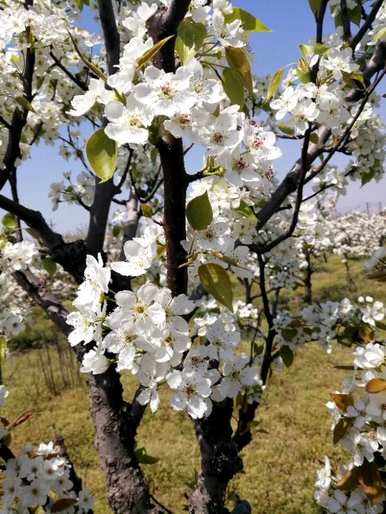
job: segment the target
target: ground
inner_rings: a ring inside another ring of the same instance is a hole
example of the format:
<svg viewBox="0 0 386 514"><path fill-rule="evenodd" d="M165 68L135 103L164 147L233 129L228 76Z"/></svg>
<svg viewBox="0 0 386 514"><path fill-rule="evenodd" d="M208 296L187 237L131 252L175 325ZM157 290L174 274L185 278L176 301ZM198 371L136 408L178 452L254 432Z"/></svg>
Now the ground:
<svg viewBox="0 0 386 514"><path fill-rule="evenodd" d="M348 373L335 367L350 363L351 349L334 347L332 354L328 356L318 345L311 345L298 353L291 368L273 374L257 417L258 424L254 431L254 440L243 453L245 471L232 482L229 493L231 499L233 490L251 503L253 514L315 514L319 512L313 501L313 487L316 471L323 463L324 455L329 454L336 462L342 455L340 450L332 445L329 417L325 407L330 392L338 388L343 377ZM4 368L4 381L11 390L5 414L11 420L26 409L33 412L31 420L15 430L12 447L16 449L27 440L36 442L50 440L58 433L63 435L76 468L96 499L95 514L111 513L104 499L104 480L93 444L93 428L89 417L87 391L83 378L79 379L67 350L59 355L55 348L48 353L44 350L13 352L8 358ZM198 455L191 422L184 414L173 412L165 403L155 415L147 412L139 432L138 446L146 448L148 454L159 459L157 463L143 467L150 481L152 494L175 514L183 513L199 464ZM315 277L315 292L318 299L338 299L371 293L376 299L386 300L386 287L364 279L361 262L353 263L353 274L356 278L356 291L347 289L344 269L338 258L331 258L327 264L321 264L321 270ZM134 389L134 382L128 376L125 380L125 390L129 399ZM44 377L41 371L42 367L52 369L51 376ZM73 387L63 387L63 381L71 382Z"/></svg>

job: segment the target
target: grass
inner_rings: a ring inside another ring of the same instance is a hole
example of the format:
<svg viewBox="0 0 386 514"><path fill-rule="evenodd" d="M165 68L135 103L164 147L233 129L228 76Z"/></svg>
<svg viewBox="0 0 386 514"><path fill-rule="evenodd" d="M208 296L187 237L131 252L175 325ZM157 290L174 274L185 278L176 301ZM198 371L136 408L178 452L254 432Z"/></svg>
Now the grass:
<svg viewBox="0 0 386 514"><path fill-rule="evenodd" d="M340 450L332 446L329 419L325 406L330 392L338 387L347 372L335 369L335 365L350 364L350 349L335 348L331 355L326 355L317 345L311 345L298 353L292 368L273 375L258 414L253 442L243 452L245 472L234 479L229 488L231 497L233 490L251 502L253 514L315 514L319 512L313 501L313 487L316 469L320 467L325 453L337 460L341 455ZM57 394L48 391L39 368L41 348L27 352L11 354L5 365L5 382L11 391L5 414L10 420L25 410L33 410L32 420L17 428L12 445L16 450L26 441L49 440L59 433L63 435L77 469L96 499L96 514L110 514L105 498L104 479L93 444L93 428L89 417L87 389L83 380L70 389L61 387L60 358L55 350L51 350L52 369L57 381ZM199 465L199 457L191 423L185 415L171 410L165 401L155 416L147 412L139 432L138 445L145 448L149 454L160 459L156 464L144 466L154 496L175 513L182 513ZM355 294L347 289L344 270L338 258L332 258L315 276L315 293L318 298L340 299L348 295L352 297L371 292L375 297L386 300L386 290L377 290L375 283L368 283L360 271L361 263L353 263L353 276L358 277ZM135 385L131 377L124 377L126 396L131 398Z"/></svg>

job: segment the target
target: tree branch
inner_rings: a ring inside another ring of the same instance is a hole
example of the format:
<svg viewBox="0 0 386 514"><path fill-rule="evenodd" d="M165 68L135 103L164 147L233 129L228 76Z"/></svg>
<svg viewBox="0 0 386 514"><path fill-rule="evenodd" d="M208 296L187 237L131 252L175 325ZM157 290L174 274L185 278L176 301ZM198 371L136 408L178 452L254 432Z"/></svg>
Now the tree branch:
<svg viewBox="0 0 386 514"><path fill-rule="evenodd" d="M57 67L63 71L65 75L71 79L81 90L86 91L88 90L87 84L78 77L69 71L54 54L51 50L49 54L50 55L54 62Z"/></svg>
<svg viewBox="0 0 386 514"><path fill-rule="evenodd" d="M321 6L320 7L319 14L316 18L316 43L322 44L323 42L323 33L324 21L326 10L328 3L329 0L322 0Z"/></svg>
<svg viewBox="0 0 386 514"><path fill-rule="evenodd" d="M110 208L115 189L113 179L103 183L96 177L96 182L94 200L90 210L89 226L86 241L87 252L94 256L103 252L103 247ZM98 0L98 5L99 15L105 42L107 66L109 75L115 74L120 56L120 38L116 23L112 0Z"/></svg>
<svg viewBox="0 0 386 514"><path fill-rule="evenodd" d="M256 229L258 232L265 225L278 210L289 195L296 191L299 183L300 174L302 173L302 159L299 159L295 164L291 171L287 175L272 195L270 199L264 207L256 214L258 221ZM324 150L324 145L331 135L331 130L323 127L318 131L319 143L309 145L309 148L306 159L306 171L309 171L311 165Z"/></svg>
<svg viewBox="0 0 386 514"><path fill-rule="evenodd" d="M78 283L82 282L85 265L86 255L86 249L83 241L78 241L67 243L64 241L62 236L51 229L40 212L25 207L0 194L0 207L21 219L32 229L36 231L41 239L48 249L52 258L64 268L64 270L71 274Z"/></svg>
<svg viewBox="0 0 386 514"><path fill-rule="evenodd" d="M310 126L306 131L302 151L301 164L299 172L296 201L292 219L288 230L269 243L260 248L257 244L254 249L258 254L263 253L267 253L277 246L282 242L292 236L292 235L296 228L303 197L303 191L307 172L309 168L308 163L308 151L312 129Z"/></svg>
<svg viewBox="0 0 386 514"><path fill-rule="evenodd" d="M367 32L370 28L383 4L384 0L377 0L367 17L365 22L354 37L352 38L351 42L351 46L354 51L359 42L361 41Z"/></svg>
<svg viewBox="0 0 386 514"><path fill-rule="evenodd" d="M120 36L117 27L113 5L111 0L97 0L100 20L104 37L104 41L106 50L106 54L108 74L111 75L117 71L117 65L119 64L120 54Z"/></svg>
<svg viewBox="0 0 386 514"><path fill-rule="evenodd" d="M340 0L340 8L342 21L343 29L343 34L344 40L349 41L351 40L351 26L348 9L347 6L347 1L345 0Z"/></svg>

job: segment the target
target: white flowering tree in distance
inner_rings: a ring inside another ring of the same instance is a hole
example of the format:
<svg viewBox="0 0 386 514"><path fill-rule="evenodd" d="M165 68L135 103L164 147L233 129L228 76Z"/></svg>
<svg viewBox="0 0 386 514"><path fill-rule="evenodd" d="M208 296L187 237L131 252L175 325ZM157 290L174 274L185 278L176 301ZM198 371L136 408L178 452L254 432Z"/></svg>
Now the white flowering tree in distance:
<svg viewBox="0 0 386 514"><path fill-rule="evenodd" d="M315 20L315 39L300 46L299 61L265 79L252 77L248 41L251 33L269 30L258 18L226 0L97 0L92 6L102 29L94 35L80 27L85 0L1 0L0 5L0 188L10 192L0 195L0 208L6 211L0 241L0 331L3 341L18 332L28 305L39 305L66 336L78 359L82 372L87 373L96 447L106 479L109 504L115 514L153 514L165 511L152 498L136 447L136 434L146 408L156 412L161 400L191 418L201 456L201 468L187 507L191 514L251 513L248 499L237 500L232 512L224 502L229 481L244 468L240 452L250 443L255 416L271 374L292 363L296 349L316 340L329 352L333 341L354 346L353 374L328 405L333 415L334 438L353 454L345 468L333 474L328 459L317 480L315 499L328 513L384 513L386 432L383 304L371 297L314 304L310 294L304 307L289 310L281 298L296 286L310 258L352 244L336 236L338 222L330 215L338 195L343 193L348 180L373 181L383 177L385 135L377 110L381 98L375 93L386 72L386 3L382 0L308 0ZM0 417L0 452L3 513L62 512L92 512L92 499L82 486L61 439L38 447L27 444L17 456L12 451L9 434L24 418L11 423ZM86 211L89 220L86 238L68 241L48 224L41 213L19 202L20 163L30 158L31 147L40 142L59 145L62 157L75 161L79 169L51 187L52 206L73 202ZM281 181L272 166L281 153L280 138L291 140L299 149L299 158ZM367 266L368 273L382 278L383 241L368 246L364 222L360 243L364 256L375 251ZM120 378L123 373L134 375L138 388L131 401L126 401ZM204 164L188 174L185 158L193 146L200 149ZM334 18L336 33L325 34L326 17ZM333 165L337 154L347 156L344 170ZM62 303L71 300L74 307L69 314ZM8 396L5 386L1 386L0 402ZM182 504L171 507L181 513Z"/></svg>

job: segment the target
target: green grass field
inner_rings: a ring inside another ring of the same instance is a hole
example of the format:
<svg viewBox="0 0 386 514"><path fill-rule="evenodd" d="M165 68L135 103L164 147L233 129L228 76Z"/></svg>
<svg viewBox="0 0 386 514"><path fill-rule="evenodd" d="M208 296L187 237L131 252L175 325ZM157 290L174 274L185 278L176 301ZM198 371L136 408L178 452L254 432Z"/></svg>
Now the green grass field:
<svg viewBox="0 0 386 514"><path fill-rule="evenodd" d="M347 372L335 369L335 365L350 364L350 349L334 348L332 355L326 355L317 345L311 345L298 353L291 369L274 373L257 416L258 426L255 430L254 440L243 453L245 472L236 478L229 489L230 497L233 489L250 501L254 514L315 514L319 512L313 501L313 486L316 471L326 453L336 460L342 456L338 448L334 448L331 441L330 422L325 406L330 392L337 388ZM42 350L33 350L28 352L12 353L7 360L4 371L4 380L11 391L4 414L11 420L25 410L32 410L33 417L15 431L12 445L16 449L26 441L48 440L59 433L63 435L77 469L96 499L96 514L110 513L104 497L104 480L93 444L93 430L88 411L87 389L83 379L71 388L63 388L60 360L55 350L50 351L51 365L58 394L48 391L41 372ZM149 454L160 459L156 464L144 466L153 494L174 513L182 513L199 465L199 458L191 423L184 414L173 412L165 403L154 416L148 411L139 431L138 445L145 448ZM353 268L357 290L352 292L346 287L344 270L338 259L332 258L315 277L315 295L321 299L340 299L346 296L355 297L361 294L370 294L379 299L386 301L386 290L374 282L368 282L363 275L361 263L354 263ZM129 399L136 386L129 377L125 378L125 390ZM75 371L73 377L75 384L77 380Z"/></svg>

